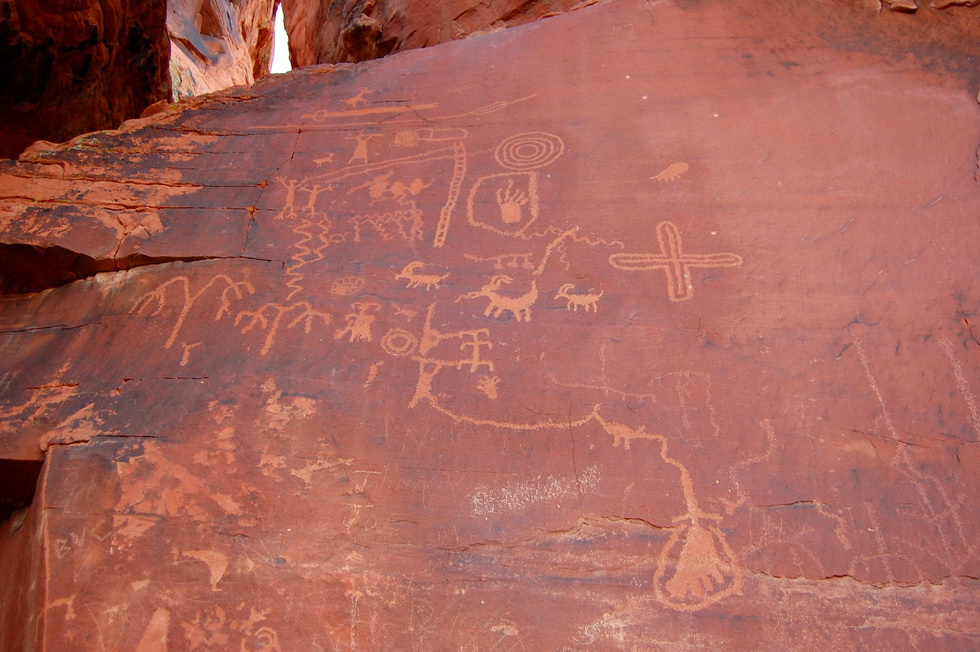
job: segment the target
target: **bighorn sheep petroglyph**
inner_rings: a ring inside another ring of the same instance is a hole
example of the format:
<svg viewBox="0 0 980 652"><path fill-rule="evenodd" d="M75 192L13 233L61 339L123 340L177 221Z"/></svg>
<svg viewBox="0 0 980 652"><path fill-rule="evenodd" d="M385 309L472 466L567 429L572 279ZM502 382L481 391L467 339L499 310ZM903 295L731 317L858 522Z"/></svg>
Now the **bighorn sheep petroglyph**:
<svg viewBox="0 0 980 652"><path fill-rule="evenodd" d="M591 311L596 312L598 300L603 296L603 292L593 293L570 293L576 287L572 283L561 285L554 299L565 298L567 301L567 310L577 311L580 306L585 308L585 312Z"/></svg>
<svg viewBox="0 0 980 652"><path fill-rule="evenodd" d="M502 285L512 283L514 279L505 275L497 275L492 277L490 281L479 290L462 295L458 298L457 303L461 298L474 299L484 297L490 300L485 312L484 316L500 317L507 311L511 312L517 321L530 321L531 316L530 311L538 296L538 290L536 284L537 279L533 278L531 282L531 289L526 293L518 297L511 297L498 293Z"/></svg>
<svg viewBox="0 0 980 652"><path fill-rule="evenodd" d="M416 288L424 285L427 291L435 289L439 289L439 284L448 277L448 274L441 275L421 274L419 272L424 263L419 261L415 261L405 266L398 275L394 279L404 279L408 281L407 288Z"/></svg>

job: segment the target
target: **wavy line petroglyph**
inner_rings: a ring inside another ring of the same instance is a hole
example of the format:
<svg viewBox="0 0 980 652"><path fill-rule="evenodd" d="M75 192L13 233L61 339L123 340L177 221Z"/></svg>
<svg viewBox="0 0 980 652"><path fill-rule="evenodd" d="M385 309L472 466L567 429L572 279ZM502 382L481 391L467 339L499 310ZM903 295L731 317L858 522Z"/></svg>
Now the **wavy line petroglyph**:
<svg viewBox="0 0 980 652"><path fill-rule="evenodd" d="M661 221L657 226L657 236L660 249L660 253L618 253L610 256L609 261L614 268L625 270L662 270L666 273L668 298L674 302L686 301L692 299L694 289L690 269L695 268L723 268L741 266L743 258L733 253L703 254L689 254L684 252L680 231L676 225L668 221Z"/></svg>

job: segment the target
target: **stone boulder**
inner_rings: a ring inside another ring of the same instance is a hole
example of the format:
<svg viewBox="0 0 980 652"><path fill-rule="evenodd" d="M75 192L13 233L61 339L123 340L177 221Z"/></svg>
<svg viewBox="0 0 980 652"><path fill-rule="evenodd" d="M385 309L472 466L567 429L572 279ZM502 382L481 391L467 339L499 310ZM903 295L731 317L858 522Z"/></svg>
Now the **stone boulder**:
<svg viewBox="0 0 980 652"><path fill-rule="evenodd" d="M0 164L0 416L0 460L24 478L0 486L9 516L0 530L0 649L138 650L483 649L619 650L971 649L980 636L980 398L978 238L980 117L975 10L964 7L906 13L820 0L777 3L613 0L548 20L364 63L312 67L178 105L154 116Z"/></svg>

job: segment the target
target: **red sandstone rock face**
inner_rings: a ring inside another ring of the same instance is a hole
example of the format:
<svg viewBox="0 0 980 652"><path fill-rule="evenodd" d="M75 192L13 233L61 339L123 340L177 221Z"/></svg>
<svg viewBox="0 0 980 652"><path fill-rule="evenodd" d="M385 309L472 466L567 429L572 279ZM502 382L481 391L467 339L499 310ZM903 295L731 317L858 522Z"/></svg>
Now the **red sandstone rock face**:
<svg viewBox="0 0 980 652"><path fill-rule="evenodd" d="M518 25L590 6L599 0L500 0L476 2L472 0L346 0L342 2L323 0L284 0L283 5L286 28L289 34L291 60L296 67L322 63L355 62L379 58L391 53L424 47ZM923 7L919 16L924 18L926 29L940 32L939 39L934 34L926 40L941 40L947 44L962 39L977 38L977 27L962 15L951 21L940 11L959 5L976 6L979 0L937 0ZM896 12L915 13L920 9L920 0L853 0L849 4L821 5L814 9L832 14L818 19L820 23L834 23L834 14L841 14L862 23L871 12L886 8ZM698 6L704 0L679 0L676 4ZM922 41L922 24L916 26L914 40ZM764 6L747 10L769 12ZM901 25L891 24L886 29L901 29Z"/></svg>
<svg viewBox="0 0 980 652"><path fill-rule="evenodd" d="M1 649L727 649L969 649L978 640L980 345L976 337L980 119L975 72L976 40L902 40L919 16L830 12L821 2L782 3L777 11L729 4L618 0L540 23L356 66L312 68L46 150L0 167L0 221L7 291L1 303L3 460L45 459L35 501L0 529L3 588Z"/></svg>
<svg viewBox="0 0 980 652"><path fill-rule="evenodd" d="M84 132L118 126L125 119L138 116L145 107L168 96L169 89L166 68L167 44L161 3L148 0L79 0L68 3L51 3L34 0L4 0L0 5L0 157L13 158L34 140L62 141Z"/></svg>
<svg viewBox="0 0 980 652"><path fill-rule="evenodd" d="M172 45L170 56L170 72L173 82L173 94L176 99L217 91L237 85L249 84L269 73L273 43L273 17L276 0L169 0L167 26Z"/></svg>
<svg viewBox="0 0 980 652"><path fill-rule="evenodd" d="M319 63L356 62L379 58L391 53L428 46L485 32L523 24L551 15L594 4L596 0L497 0L490 2L474 2L470 0L345 0L341 2L314 0L286 0L283 4L285 25L289 35L291 59L295 67Z"/></svg>
<svg viewBox="0 0 980 652"><path fill-rule="evenodd" d="M268 74L272 48L273 0L174 0L168 3L165 16L162 3L85 0L64 6L27 0L6 0L0 8L0 157L14 158L35 140L63 141L84 132L116 127L126 119L138 117L147 106L171 97L171 78L173 95L180 98L249 83Z"/></svg>

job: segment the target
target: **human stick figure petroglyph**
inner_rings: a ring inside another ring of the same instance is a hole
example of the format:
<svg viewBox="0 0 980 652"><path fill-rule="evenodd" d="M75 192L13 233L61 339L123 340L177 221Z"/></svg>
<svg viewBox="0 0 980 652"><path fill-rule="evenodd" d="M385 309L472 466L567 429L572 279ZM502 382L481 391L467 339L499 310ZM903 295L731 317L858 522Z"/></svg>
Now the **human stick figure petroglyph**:
<svg viewBox="0 0 980 652"><path fill-rule="evenodd" d="M351 343L358 341L369 342L373 341L373 335L371 329L376 317L373 313L381 308L380 304L372 301L366 302L359 301L352 303L352 307L356 312L345 314L346 324L345 328L336 330L334 338L340 340L347 334Z"/></svg>
<svg viewBox="0 0 980 652"><path fill-rule="evenodd" d="M220 296L221 305L214 319L219 321L223 315L230 313L231 295L238 299L242 299L245 293L252 294L256 290L246 281L234 281L231 277L222 274L212 277L195 293L191 293L191 282L188 276L178 276L167 281L137 300L130 313L142 314L145 310L150 309L150 316L157 316L166 305L168 289L174 286L181 286L183 301L179 315L163 348L169 349L173 346L182 327L195 302L209 289L217 283L225 283L226 287Z"/></svg>
<svg viewBox="0 0 980 652"><path fill-rule="evenodd" d="M603 291L584 293L571 293L575 287L572 283L561 285L554 299L565 298L567 302L566 309L575 311L576 313L579 307L584 307L585 312L597 312L597 303L603 295Z"/></svg>
<svg viewBox="0 0 980 652"><path fill-rule="evenodd" d="M661 221L657 226L657 235L660 248L660 253L622 253L612 254L609 259L610 264L617 269L630 270L664 270L666 274L668 298L674 302L690 300L693 295L693 285L690 273L690 268L720 268L741 266L743 259L734 253L702 254L689 254L684 252L680 232L676 225L668 221Z"/></svg>
<svg viewBox="0 0 980 652"><path fill-rule="evenodd" d="M481 357L481 348L493 349L489 338L489 329L463 330L448 332L440 332L432 324L437 303L433 302L428 307L422 330L421 340L417 342L411 335L398 329L399 339L392 343L391 349L385 347L388 352L396 356L405 355L414 349L414 344L418 343L418 354L411 359L419 363L419 375L413 397L409 403L409 407L416 407L421 400L435 401L431 391L431 382L443 368L461 369L468 364L472 373L484 365L493 371L493 362ZM449 360L432 357L431 353L442 341L463 339L459 350L471 349L471 356L467 359L453 359Z"/></svg>
<svg viewBox="0 0 980 652"><path fill-rule="evenodd" d="M406 265L395 277L396 280L403 279L408 281L407 288L418 288L424 285L426 290L430 291L434 289L439 289L439 284L449 276L449 273L441 275L423 274L418 271L423 267L425 263L421 261L415 261Z"/></svg>
<svg viewBox="0 0 980 652"><path fill-rule="evenodd" d="M241 311L236 317L234 322L236 326L242 325L241 333L245 334L258 326L263 329L269 329L260 352L261 357L267 355L274 343L278 334L281 323L286 316L295 311L295 317L287 324L287 328L292 328L303 322L305 333L311 333L315 321L320 321L324 325L330 325L333 320L331 315L317 311L307 302L300 302L289 305L267 303L255 311Z"/></svg>
<svg viewBox="0 0 980 652"><path fill-rule="evenodd" d="M459 360L456 365L457 369L461 369L465 366L469 366L470 373L474 373L482 366L486 366L490 372L494 371L494 365L493 361L487 360L481 358L481 348L485 347L490 351L493 347L493 342L485 339L481 339L481 334L484 338L489 336L489 331L482 330L478 331L472 331L466 334L472 338L471 341L465 341L459 345L459 349L463 351L469 348L471 352L471 356L469 359Z"/></svg>
<svg viewBox="0 0 980 652"><path fill-rule="evenodd" d="M349 165L357 163L368 163L368 144L371 139L380 136L380 134L368 133L361 131L358 135L347 137L356 141L356 146L351 158L348 162Z"/></svg>

